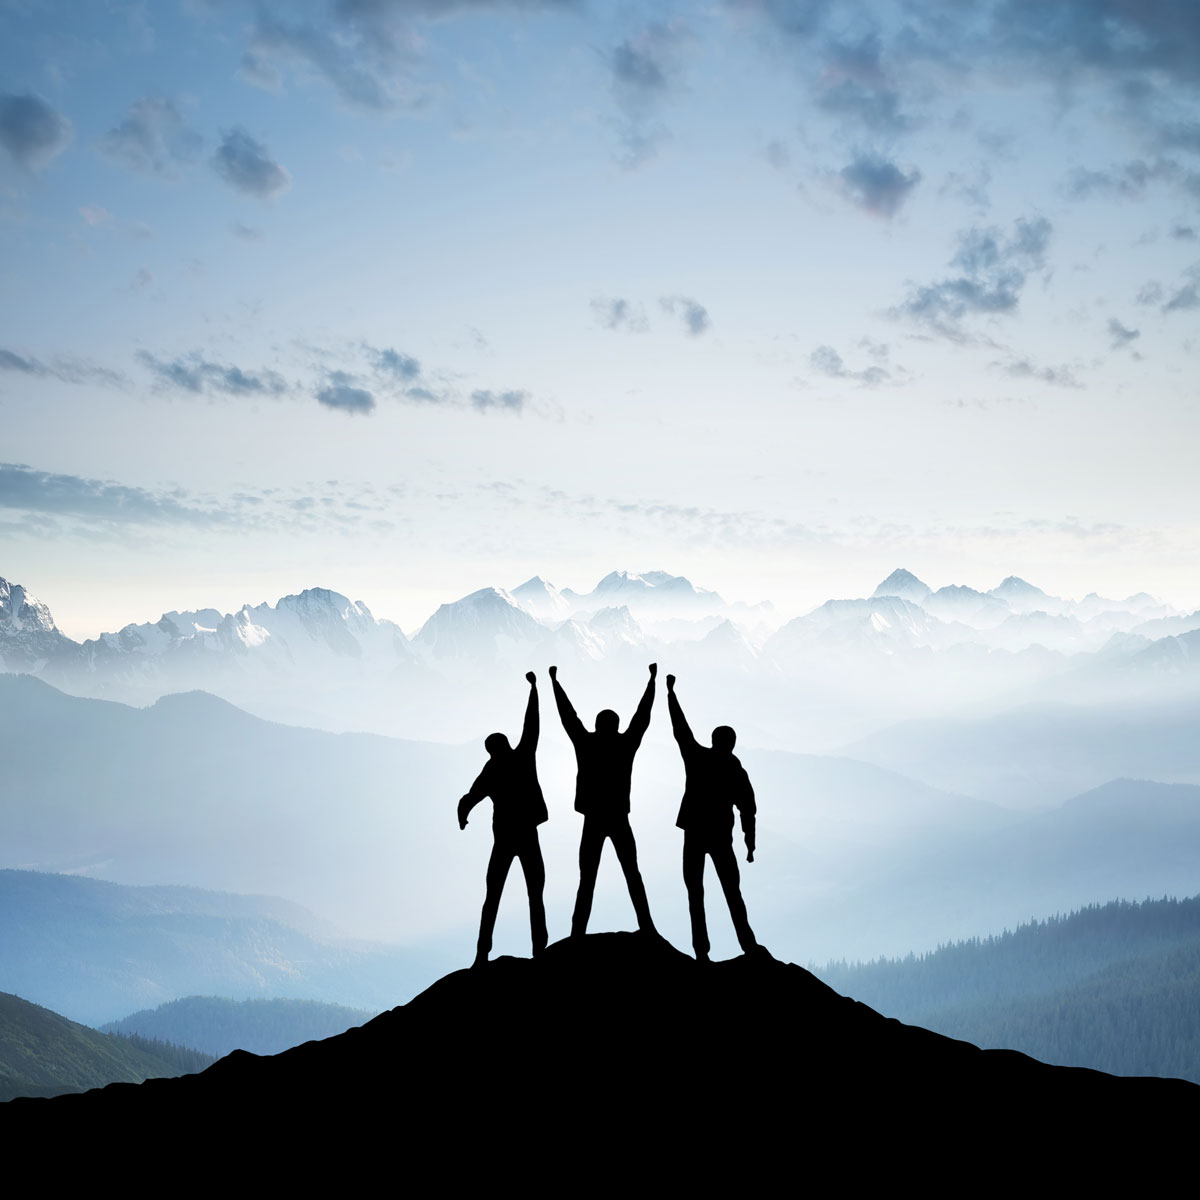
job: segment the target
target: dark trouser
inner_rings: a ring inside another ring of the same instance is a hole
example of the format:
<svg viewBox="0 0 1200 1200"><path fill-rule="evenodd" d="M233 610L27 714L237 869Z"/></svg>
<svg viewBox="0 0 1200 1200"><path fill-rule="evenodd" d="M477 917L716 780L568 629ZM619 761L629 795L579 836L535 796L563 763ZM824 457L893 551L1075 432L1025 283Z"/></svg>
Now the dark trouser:
<svg viewBox="0 0 1200 1200"><path fill-rule="evenodd" d="M731 841L708 838L685 830L683 853L683 874L688 897L691 920L693 947L698 957L706 956L710 948L705 917L703 878L706 855L710 857L725 895L736 934L743 952L751 952L757 944L749 924L745 904L740 893L740 876L735 853Z"/></svg>
<svg viewBox="0 0 1200 1200"><path fill-rule="evenodd" d="M608 818L585 816L579 852L580 882L572 922L572 936L585 934L591 910L597 874L605 838L610 838L625 877L640 931L654 932L655 928L650 912L646 892L638 866L635 840L627 815Z"/></svg>
<svg viewBox="0 0 1200 1200"><path fill-rule="evenodd" d="M548 939L543 898L545 871L537 831L535 827L525 832L514 834L496 834L486 876L486 894L483 906L477 952L478 956L485 958L491 949L494 927L505 882L513 859L519 858L524 873L529 900L532 944L534 954L545 948Z"/></svg>

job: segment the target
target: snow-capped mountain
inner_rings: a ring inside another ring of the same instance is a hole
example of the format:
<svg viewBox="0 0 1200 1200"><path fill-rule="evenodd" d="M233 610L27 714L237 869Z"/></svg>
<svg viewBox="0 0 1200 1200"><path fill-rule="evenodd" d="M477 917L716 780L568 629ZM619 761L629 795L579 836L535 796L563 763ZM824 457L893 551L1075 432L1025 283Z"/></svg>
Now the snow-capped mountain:
<svg viewBox="0 0 1200 1200"><path fill-rule="evenodd" d="M877 586L872 595L872 599L887 596L894 596L919 605L931 594L932 589L913 574L902 568L898 568Z"/></svg>
<svg viewBox="0 0 1200 1200"><path fill-rule="evenodd" d="M547 629L519 605L511 594L502 589L491 587L481 589L457 601L441 605L414 637L413 644L436 659L456 658L488 663L512 657L515 651L532 648L546 639Z"/></svg>
<svg viewBox="0 0 1200 1200"><path fill-rule="evenodd" d="M59 631L47 606L29 594L24 587L0 578L0 666L9 671L35 671L75 644Z"/></svg>
<svg viewBox="0 0 1200 1200"><path fill-rule="evenodd" d="M315 588L227 613L211 608L170 611L155 622L129 625L78 645L58 631L48 610L17 585L0 582L0 665L11 671L32 671L64 690L145 705L165 694L200 688L275 720L437 739L467 737L496 721L497 696L519 696L523 674L556 663L600 671L590 677L608 690L652 660L686 675L700 701L706 688L715 709L740 706L748 715L739 719L786 743L865 732L876 722L919 713L1058 696L1073 701L1200 687L1192 647L1200 613L1183 614L1142 593L1117 602L1092 594L1080 602L1056 597L1013 575L988 591L952 584L934 589L905 569L896 569L868 597L831 599L778 627L767 605L727 604L720 595L665 572L611 572L589 592L561 591L537 575L511 591L488 586L440 606L410 642L393 622L377 619L366 605L329 589Z"/></svg>
<svg viewBox="0 0 1200 1200"><path fill-rule="evenodd" d="M535 619L546 621L562 621L570 617L573 611L572 604L552 585L538 576L534 576L509 592L514 601Z"/></svg>

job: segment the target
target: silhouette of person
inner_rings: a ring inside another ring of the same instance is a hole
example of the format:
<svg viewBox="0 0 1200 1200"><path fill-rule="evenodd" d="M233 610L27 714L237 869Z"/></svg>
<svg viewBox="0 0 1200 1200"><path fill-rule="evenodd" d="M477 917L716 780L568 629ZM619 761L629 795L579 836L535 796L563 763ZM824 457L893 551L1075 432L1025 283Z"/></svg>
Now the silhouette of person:
<svg viewBox="0 0 1200 1200"><path fill-rule="evenodd" d="M616 712L606 709L597 714L594 733L585 729L558 680L556 666L549 669L561 722L574 746L577 762L575 809L585 816L579 852L580 880L572 921L572 937L584 936L592 907L595 884L605 839L610 839L624 874L640 931L656 933L637 859L635 839L629 821L632 762L648 727L655 690L657 664L650 664L647 686L625 733L619 732L620 718Z"/></svg>
<svg viewBox="0 0 1200 1200"><path fill-rule="evenodd" d="M540 726L536 677L532 671L526 674L530 689L521 739L514 750L504 733L493 733L484 740L490 758L468 791L458 802L457 812L460 829L465 829L470 811L486 797L492 798L494 843L486 874L486 893L482 911L475 966L486 964L490 952L495 922L504 885L514 856L520 860L529 897L532 949L535 956L545 948L548 939L543 898L545 871L536 827L548 819L548 813L537 776L535 756Z"/></svg>
<svg viewBox="0 0 1200 1200"><path fill-rule="evenodd" d="M754 861L756 803L748 775L733 751L737 735L731 727L721 725L712 731L712 747L701 746L693 736L675 693L675 675L667 675L668 705L672 728L685 765L685 790L676 823L684 831L683 874L688 896L694 952L698 961L708 961L710 948L704 906L703 878L706 855L710 857L725 895L738 941L745 954L758 950L740 891L740 875L732 843L734 806L738 809L750 864Z"/></svg>

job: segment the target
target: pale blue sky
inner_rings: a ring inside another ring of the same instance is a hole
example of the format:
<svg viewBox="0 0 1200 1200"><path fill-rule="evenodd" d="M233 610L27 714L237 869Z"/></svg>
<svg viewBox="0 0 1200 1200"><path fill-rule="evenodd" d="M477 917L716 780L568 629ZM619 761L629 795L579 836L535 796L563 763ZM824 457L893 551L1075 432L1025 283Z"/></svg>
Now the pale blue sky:
<svg viewBox="0 0 1200 1200"><path fill-rule="evenodd" d="M338 0L309 3L0 3L0 574L29 586L76 637L183 606L235 607L315 585L337 587L411 629L440 602L485 584L513 586L534 573L583 590L611 568L672 570L738 599L771 598L788 613L836 594L863 594L898 564L930 581L989 587L1014 571L1057 593L1154 591L1181 604L1199 604L1195 459L1200 308L1200 9L1186 0L1131 6L1106 0L830 4L804 0L665 5Z"/></svg>

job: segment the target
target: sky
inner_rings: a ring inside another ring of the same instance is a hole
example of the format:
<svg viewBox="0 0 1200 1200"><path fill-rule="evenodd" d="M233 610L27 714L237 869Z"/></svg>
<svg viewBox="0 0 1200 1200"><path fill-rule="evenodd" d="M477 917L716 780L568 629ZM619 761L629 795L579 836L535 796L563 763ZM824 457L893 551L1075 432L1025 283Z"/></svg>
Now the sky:
<svg viewBox="0 0 1200 1200"><path fill-rule="evenodd" d="M0 574L47 602L64 632L81 638L178 608L235 608L319 585L347 593L412 632L438 604L483 586L513 587L535 574L584 592L611 569L666 569L738 601L769 599L790 616L833 596L864 595L898 565L928 582L989 588L1015 573L1057 595L1154 593L1184 607L1199 607L1197 445L1200 312L1200 7L1191 0L891 0L735 0L669 4L555 0L165 0L149 3L0 0Z"/></svg>

